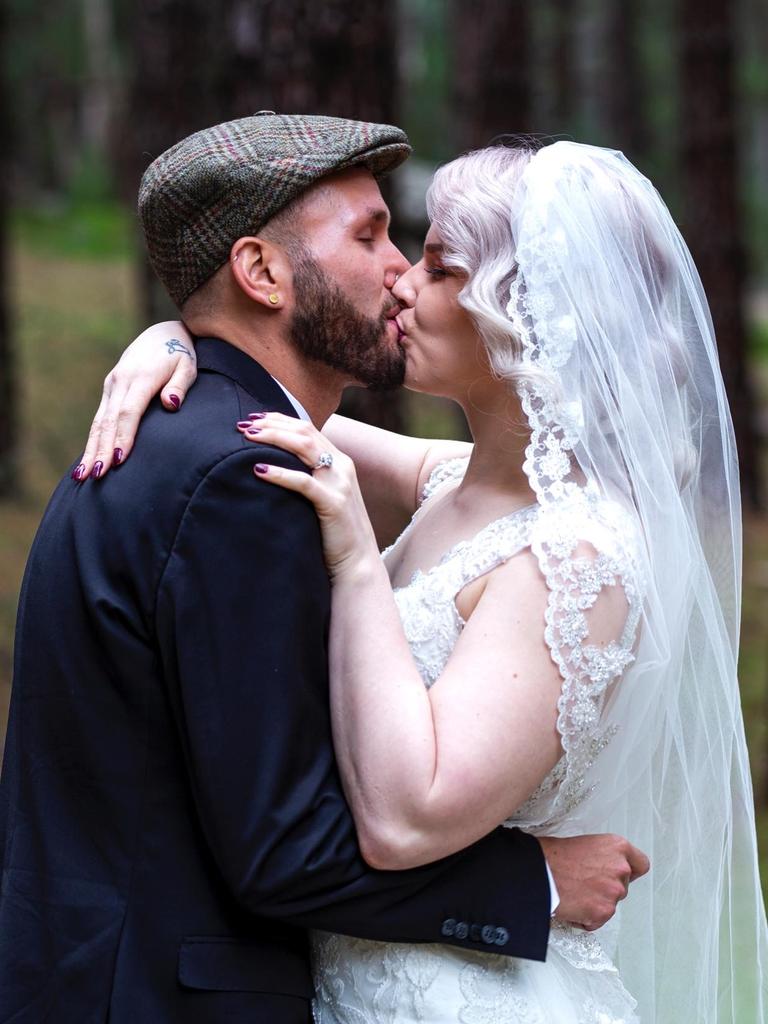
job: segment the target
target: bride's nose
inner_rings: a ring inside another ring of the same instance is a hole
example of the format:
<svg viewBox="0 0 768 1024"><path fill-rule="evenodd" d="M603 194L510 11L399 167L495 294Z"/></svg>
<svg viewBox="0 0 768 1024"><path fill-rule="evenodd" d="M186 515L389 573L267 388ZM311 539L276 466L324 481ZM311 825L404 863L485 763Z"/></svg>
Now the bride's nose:
<svg viewBox="0 0 768 1024"><path fill-rule="evenodd" d="M416 294L413 282L413 266L406 273L397 275L391 289L393 296L397 299L401 306L407 307L411 307L415 304L416 298Z"/></svg>

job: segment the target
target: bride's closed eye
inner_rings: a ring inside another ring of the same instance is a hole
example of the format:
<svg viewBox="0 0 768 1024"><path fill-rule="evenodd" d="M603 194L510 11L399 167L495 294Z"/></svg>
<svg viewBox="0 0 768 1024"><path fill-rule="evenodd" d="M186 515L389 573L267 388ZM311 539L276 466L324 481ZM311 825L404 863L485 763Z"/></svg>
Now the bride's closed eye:
<svg viewBox="0 0 768 1024"><path fill-rule="evenodd" d="M441 267L425 267L426 273L433 277L438 279L446 277L449 275L449 272L445 269Z"/></svg>

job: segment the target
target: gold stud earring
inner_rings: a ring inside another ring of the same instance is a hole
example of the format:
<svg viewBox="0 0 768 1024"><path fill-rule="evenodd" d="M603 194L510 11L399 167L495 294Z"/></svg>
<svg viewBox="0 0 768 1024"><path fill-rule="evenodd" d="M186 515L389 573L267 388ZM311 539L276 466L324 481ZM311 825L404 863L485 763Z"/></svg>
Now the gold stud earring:
<svg viewBox="0 0 768 1024"><path fill-rule="evenodd" d="M269 302L274 305L276 305L279 301L279 297L277 293L271 293L269 296Z"/></svg>

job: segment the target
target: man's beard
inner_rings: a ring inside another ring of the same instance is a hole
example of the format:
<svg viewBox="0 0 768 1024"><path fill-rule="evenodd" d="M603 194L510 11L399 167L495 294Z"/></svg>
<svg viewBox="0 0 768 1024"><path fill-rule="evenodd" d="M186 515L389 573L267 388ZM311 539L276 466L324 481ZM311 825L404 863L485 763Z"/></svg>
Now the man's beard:
<svg viewBox="0 0 768 1024"><path fill-rule="evenodd" d="M349 375L349 379L375 390L389 390L402 385L405 373L405 356L399 344L393 344L387 337L387 311L393 303L386 304L379 317L373 318L361 314L352 304L340 288L305 250L294 254L293 280L296 303L290 327L290 340L303 356Z"/></svg>

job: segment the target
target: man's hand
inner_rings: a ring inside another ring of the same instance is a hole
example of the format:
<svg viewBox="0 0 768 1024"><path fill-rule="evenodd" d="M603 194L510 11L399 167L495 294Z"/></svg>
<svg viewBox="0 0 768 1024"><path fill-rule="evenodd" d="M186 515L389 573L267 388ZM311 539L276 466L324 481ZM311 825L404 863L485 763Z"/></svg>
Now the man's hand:
<svg viewBox="0 0 768 1024"><path fill-rule="evenodd" d="M650 865L647 856L622 837L610 834L557 838L547 837L539 839L561 899L555 915L556 919L579 925L588 931L599 929L614 915L618 902L626 897L630 883L648 872Z"/></svg>

